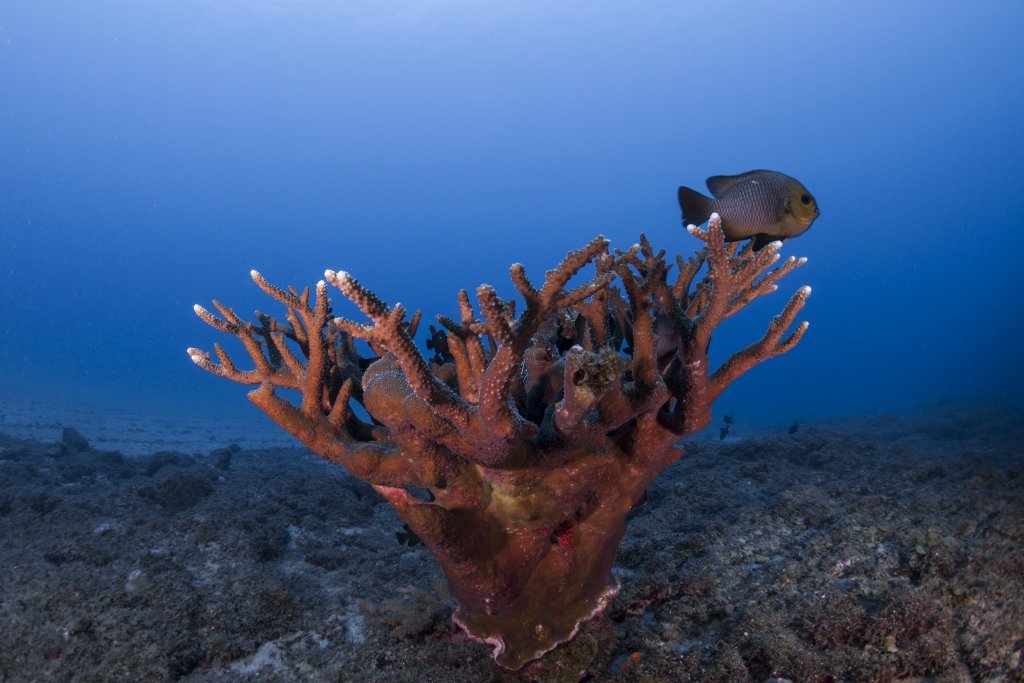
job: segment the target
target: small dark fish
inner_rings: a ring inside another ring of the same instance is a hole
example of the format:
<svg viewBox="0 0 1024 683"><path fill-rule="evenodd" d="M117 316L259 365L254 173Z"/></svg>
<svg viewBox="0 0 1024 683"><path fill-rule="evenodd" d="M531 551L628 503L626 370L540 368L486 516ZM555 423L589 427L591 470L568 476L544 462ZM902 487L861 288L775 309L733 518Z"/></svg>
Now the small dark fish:
<svg viewBox="0 0 1024 683"><path fill-rule="evenodd" d="M789 428L788 430L788 434L792 435L798 433L800 426L799 422L794 422Z"/></svg>
<svg viewBox="0 0 1024 683"><path fill-rule="evenodd" d="M730 430L731 426L734 422L734 419L731 415L727 415L723 417L724 426L720 427L720 440L725 440Z"/></svg>
<svg viewBox="0 0 1024 683"><path fill-rule="evenodd" d="M678 196L684 225L699 225L707 221L713 213L719 213L727 242L754 238L754 248L759 249L773 241L795 237L805 232L820 214L816 201L804 185L790 176L775 171L756 170L738 175L709 177L706 182L713 199L687 187L679 187Z"/></svg>
<svg viewBox="0 0 1024 683"><path fill-rule="evenodd" d="M422 543L422 540L412 531L408 525L403 523L404 532L395 532L396 537L399 544L414 547Z"/></svg>

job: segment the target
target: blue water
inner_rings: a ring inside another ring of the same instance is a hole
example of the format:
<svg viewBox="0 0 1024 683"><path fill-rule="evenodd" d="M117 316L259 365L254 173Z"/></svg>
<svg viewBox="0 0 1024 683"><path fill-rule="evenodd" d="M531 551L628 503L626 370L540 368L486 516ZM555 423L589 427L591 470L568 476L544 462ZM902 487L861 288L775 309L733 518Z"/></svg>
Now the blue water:
<svg viewBox="0 0 1024 683"><path fill-rule="evenodd" d="M674 192L680 183L700 188L707 176L765 167L802 179L818 199L823 215L807 234L786 244L783 255L809 256L809 263L784 281L779 293L726 322L711 344L716 360L756 339L791 292L804 283L815 289L803 315L812 325L801 346L742 377L720 400L715 411L763 421L907 410L940 399L980 395L1024 406L1021 287L1024 166L1023 4L1016 2L868 3L774 2L298 2L4 2L0 18L0 393L187 415L253 412L240 387L195 369L184 349L225 340L194 317L191 305L217 298L249 317L253 309L280 312L248 279L253 267L278 284L312 285L327 268L348 270L390 302L453 316L456 290L489 281L511 296L507 267L520 260L535 277L600 232L625 249L644 231L659 246L689 255L699 244L681 228Z"/></svg>

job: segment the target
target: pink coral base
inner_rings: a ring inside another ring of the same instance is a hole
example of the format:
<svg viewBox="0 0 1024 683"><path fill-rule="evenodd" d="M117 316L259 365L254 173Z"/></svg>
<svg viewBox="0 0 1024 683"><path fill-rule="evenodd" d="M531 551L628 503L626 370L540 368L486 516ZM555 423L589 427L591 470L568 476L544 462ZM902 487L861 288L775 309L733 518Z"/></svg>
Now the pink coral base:
<svg viewBox="0 0 1024 683"><path fill-rule="evenodd" d="M563 639L557 640L545 649L539 650L533 658L527 662L526 666L536 661L562 644L571 641L579 632L582 624L600 615L604 611L620 590L621 583L617 576L612 574L615 584L608 587L597 599L596 606L589 614L578 620L570 633ZM492 647L492 658L496 661L505 649L505 642L500 636L480 637L473 634L466 625L458 619L458 608L452 616L452 620L472 641Z"/></svg>

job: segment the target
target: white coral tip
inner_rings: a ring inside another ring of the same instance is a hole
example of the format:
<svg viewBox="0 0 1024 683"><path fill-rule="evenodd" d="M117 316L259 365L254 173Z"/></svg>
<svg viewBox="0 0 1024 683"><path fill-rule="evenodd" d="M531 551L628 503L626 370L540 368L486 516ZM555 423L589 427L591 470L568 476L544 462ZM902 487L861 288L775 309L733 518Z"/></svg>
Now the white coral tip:
<svg viewBox="0 0 1024 683"><path fill-rule="evenodd" d="M696 235L699 229L696 225L692 224L686 226L687 231L692 235Z"/></svg>
<svg viewBox="0 0 1024 683"><path fill-rule="evenodd" d="M720 219L720 215L716 212L714 212L710 214L709 220L714 221L719 221Z"/></svg>
<svg viewBox="0 0 1024 683"><path fill-rule="evenodd" d="M811 294L812 288L809 286L804 285L806 286L801 287L799 291L800 294L805 297L809 296Z"/></svg>
<svg viewBox="0 0 1024 683"><path fill-rule="evenodd" d="M801 265L806 263L808 261L807 257L802 257L798 260Z"/></svg>
<svg viewBox="0 0 1024 683"><path fill-rule="evenodd" d="M782 245L782 241L778 240L772 242L768 245L771 249L776 250L781 249Z"/></svg>
<svg viewBox="0 0 1024 683"><path fill-rule="evenodd" d="M323 289L326 287L326 283L324 280L320 280L317 284L317 289Z"/></svg>
<svg viewBox="0 0 1024 683"><path fill-rule="evenodd" d="M201 362L204 358L203 352L199 349L192 347L187 348L187 352L193 362L197 363Z"/></svg>
<svg viewBox="0 0 1024 683"><path fill-rule="evenodd" d="M193 309L196 314L201 315L205 313L205 309L200 305L198 304L194 304Z"/></svg>

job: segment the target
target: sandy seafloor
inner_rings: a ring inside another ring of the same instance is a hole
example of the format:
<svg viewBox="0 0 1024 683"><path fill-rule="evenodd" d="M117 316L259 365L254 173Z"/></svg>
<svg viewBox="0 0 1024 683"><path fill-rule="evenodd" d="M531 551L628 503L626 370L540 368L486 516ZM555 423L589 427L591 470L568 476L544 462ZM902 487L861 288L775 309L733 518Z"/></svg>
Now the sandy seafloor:
<svg viewBox="0 0 1024 683"><path fill-rule="evenodd" d="M5 401L0 410L0 681L513 681L492 665L488 650L455 632L440 570L424 547L398 544L400 522L370 487L298 447L258 415L249 423L211 418L207 424L92 412L49 414L42 406ZM1024 681L1024 416L992 405L946 403L906 416L883 415L756 432L737 422L724 442L713 429L685 442L686 456L658 478L631 520L615 564L623 589L605 615L591 624L542 680L575 681L585 661L584 681Z"/></svg>

